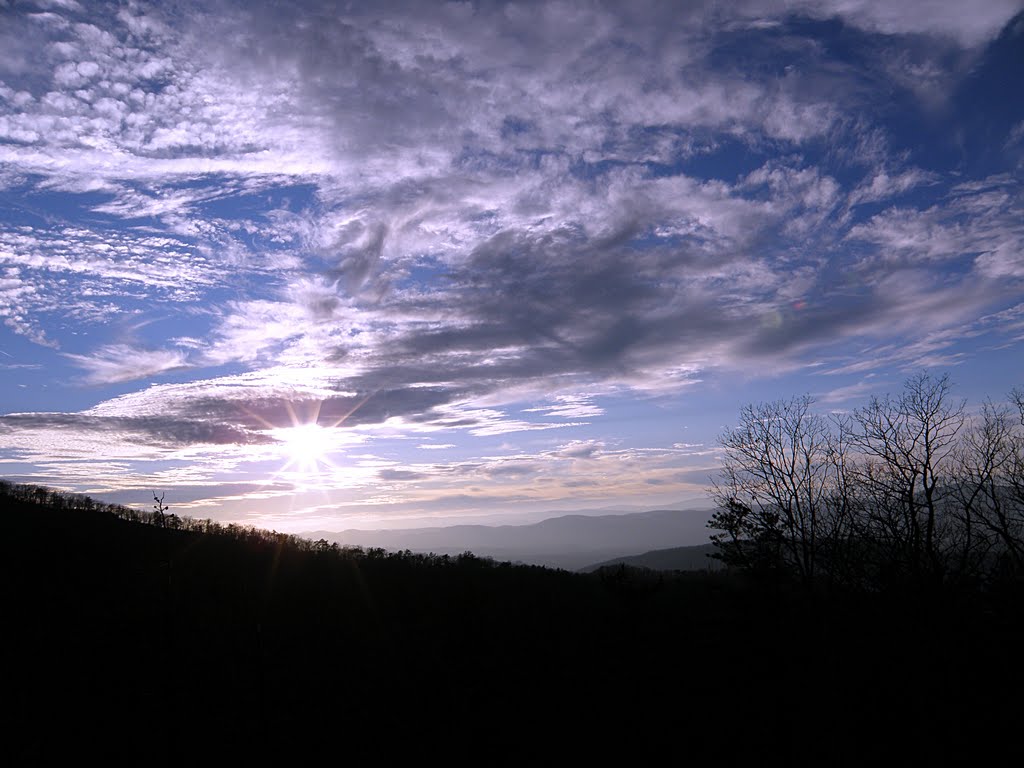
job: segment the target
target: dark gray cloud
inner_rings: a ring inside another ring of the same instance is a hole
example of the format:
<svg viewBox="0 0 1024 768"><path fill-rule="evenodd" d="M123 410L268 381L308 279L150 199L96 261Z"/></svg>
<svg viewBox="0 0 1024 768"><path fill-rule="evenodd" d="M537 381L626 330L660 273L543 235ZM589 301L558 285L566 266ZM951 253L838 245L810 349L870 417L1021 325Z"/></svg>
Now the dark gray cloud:
<svg viewBox="0 0 1024 768"><path fill-rule="evenodd" d="M212 421L186 420L176 416L160 417L123 417L95 416L79 413L23 413L0 415L0 429L11 430L67 430L72 434L77 432L109 434L114 438L156 446L184 446L196 444L237 445L267 444L274 442L271 438L258 432L247 429L227 419Z"/></svg>
<svg viewBox="0 0 1024 768"><path fill-rule="evenodd" d="M614 238L595 242L569 231L536 235L523 231L504 231L475 248L464 266L450 270L434 301L452 308L452 322L440 326L408 327L374 351L372 370L338 385L343 388L373 389L399 383L441 383L456 397L482 393L506 383L556 376L611 376L642 367L661 354L685 355L689 347L694 355L707 343L742 335L752 316L741 306L691 286L703 277L700 256L691 255L687 247L638 248ZM417 311L419 298L411 306L398 294L383 309L399 316ZM437 392L428 388L419 397Z"/></svg>

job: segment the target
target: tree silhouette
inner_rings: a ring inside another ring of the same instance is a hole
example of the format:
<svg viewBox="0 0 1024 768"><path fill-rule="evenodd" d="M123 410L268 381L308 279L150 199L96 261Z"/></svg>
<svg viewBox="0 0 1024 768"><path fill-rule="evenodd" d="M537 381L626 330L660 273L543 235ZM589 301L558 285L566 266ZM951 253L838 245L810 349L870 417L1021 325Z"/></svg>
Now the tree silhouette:
<svg viewBox="0 0 1024 768"><path fill-rule="evenodd" d="M723 559L736 565L768 564L791 571L809 588L816 580L821 549L841 533L844 525L843 510L830 503L838 486L838 446L827 420L811 412L814 400L809 396L744 406L737 425L726 430L719 439L725 453L721 470L712 492L720 508L710 524L725 533L712 539L723 546Z"/></svg>
<svg viewBox="0 0 1024 768"><path fill-rule="evenodd" d="M826 418L812 412L813 399L806 396L743 407L738 422L719 438L725 456L712 493L719 507L709 522L722 561L746 569L770 569L790 575L810 590L821 583L851 588L881 589L898 584L909 587L1021 578L1024 566L1024 392L1013 390L1008 406L984 405L977 417L968 418L965 402L954 397L948 376L922 374L908 378L898 396L873 397L849 416Z"/></svg>
<svg viewBox="0 0 1024 768"><path fill-rule="evenodd" d="M955 538L952 518L944 513L943 502L954 487L951 460L958 445L957 439L964 425L965 401L953 401L948 375L936 378L924 373L908 379L898 397L872 398L867 405L854 411L850 442L865 458L855 466L855 485L865 497L864 507L869 513L861 519L863 533L885 546L885 558L902 564L912 579L931 577L941 579L948 561L948 548Z"/></svg>
<svg viewBox="0 0 1024 768"><path fill-rule="evenodd" d="M170 507L164 504L165 491L158 497L154 491L153 496L154 502L154 522L161 527L166 527L167 518L166 514Z"/></svg>

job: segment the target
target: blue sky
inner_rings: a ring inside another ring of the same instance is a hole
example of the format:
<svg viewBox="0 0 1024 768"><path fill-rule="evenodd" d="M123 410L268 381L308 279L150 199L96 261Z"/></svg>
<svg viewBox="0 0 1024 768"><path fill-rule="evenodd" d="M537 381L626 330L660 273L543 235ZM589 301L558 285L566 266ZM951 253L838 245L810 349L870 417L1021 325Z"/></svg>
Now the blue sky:
<svg viewBox="0 0 1024 768"><path fill-rule="evenodd" d="M681 3L92 3L0 1L0 475L143 505L158 489L179 513L296 531L476 521L529 521L558 510L699 505L717 462L715 438L746 403L811 392L823 412L848 410L921 370L950 373L959 393L976 404L1024 382L1024 97L1024 5L1016 0Z"/></svg>

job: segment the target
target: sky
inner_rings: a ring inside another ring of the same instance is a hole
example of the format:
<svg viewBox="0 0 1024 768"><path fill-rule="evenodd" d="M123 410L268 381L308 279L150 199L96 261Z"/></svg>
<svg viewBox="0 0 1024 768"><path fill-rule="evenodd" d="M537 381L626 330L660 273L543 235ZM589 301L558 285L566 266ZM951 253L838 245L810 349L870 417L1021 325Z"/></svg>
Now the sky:
<svg viewBox="0 0 1024 768"><path fill-rule="evenodd" d="M822 412L849 410L922 370L950 374L958 393L976 404L1024 383L1024 4L1018 0L643 2L121 2L0 2L0 476L148 506L155 490L179 514L296 532L476 522L530 522L561 511L701 506L718 462L716 438L746 403L810 393Z"/></svg>

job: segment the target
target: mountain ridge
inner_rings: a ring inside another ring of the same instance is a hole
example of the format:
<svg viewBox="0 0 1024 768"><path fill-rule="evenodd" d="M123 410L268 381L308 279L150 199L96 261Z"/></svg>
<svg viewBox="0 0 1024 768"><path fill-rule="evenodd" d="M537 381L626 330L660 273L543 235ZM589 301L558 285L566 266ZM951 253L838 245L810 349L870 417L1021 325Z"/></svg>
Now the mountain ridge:
<svg viewBox="0 0 1024 768"><path fill-rule="evenodd" d="M720 561L709 556L716 551L716 545L710 543L699 545L658 549L635 555L628 555L614 558L577 569L584 573L593 572L604 568L623 565L658 571L705 571L722 569L725 565Z"/></svg>
<svg viewBox="0 0 1024 768"><path fill-rule="evenodd" d="M657 509L644 512L602 515L566 514L527 524L490 526L477 524L466 524L405 529L349 529L335 532L319 530L303 534L311 538L322 538L340 545L449 554L471 551L478 556L575 570L602 561L664 549L666 544L696 546L707 543L706 522L710 512L706 510Z"/></svg>

